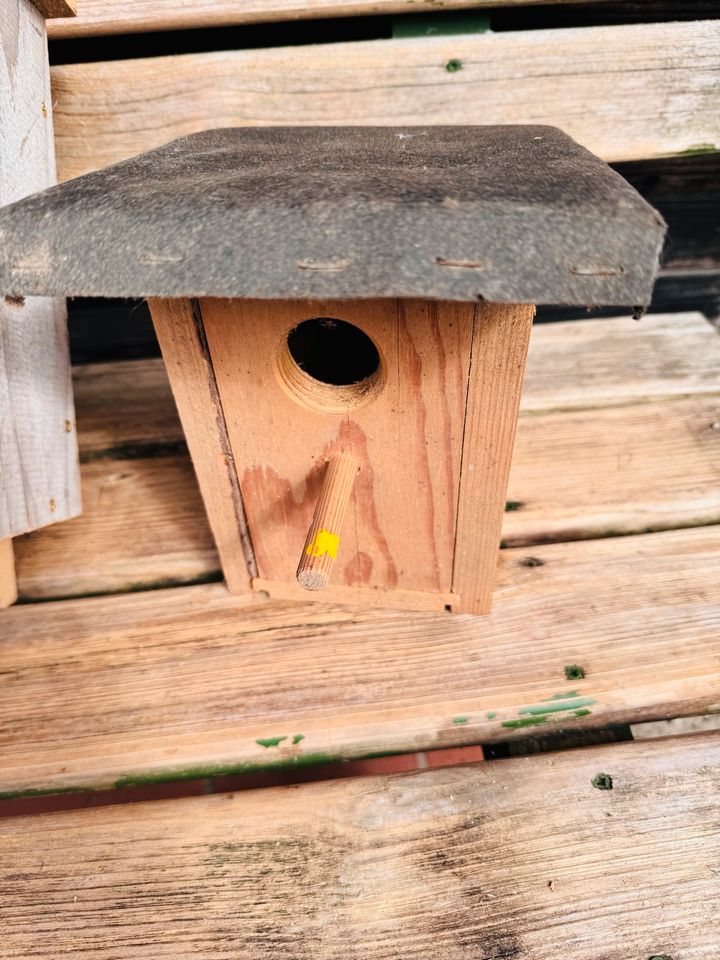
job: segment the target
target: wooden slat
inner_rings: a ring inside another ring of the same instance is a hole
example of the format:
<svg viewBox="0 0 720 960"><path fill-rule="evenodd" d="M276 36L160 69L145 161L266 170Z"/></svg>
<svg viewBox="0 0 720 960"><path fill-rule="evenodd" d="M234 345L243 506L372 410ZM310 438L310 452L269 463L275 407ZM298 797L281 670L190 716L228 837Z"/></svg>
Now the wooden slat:
<svg viewBox="0 0 720 960"><path fill-rule="evenodd" d="M713 327L696 314L683 316L572 322L534 327L509 493L514 509L504 516L503 537L512 544L565 537L574 538L712 522L718 516L716 468L720 431L711 428L720 418L717 371L720 364L720 339ZM183 437L161 360L75 367L75 382L85 504L83 517L16 541L20 590L25 599L58 597L196 581L219 576L219 566L192 470L183 451Z"/></svg>
<svg viewBox="0 0 720 960"><path fill-rule="evenodd" d="M638 322L628 317L562 322L535 326L531 338L521 405L523 414L584 409L713 394L720 388L720 338L713 326L697 313L647 315Z"/></svg>
<svg viewBox="0 0 720 960"><path fill-rule="evenodd" d="M490 610L495 583L495 572L501 537L508 480L513 453L522 386L535 307L527 304L490 304L476 305L473 325L469 376L467 388L458 498L452 587L460 601L451 607L456 612L483 614Z"/></svg>
<svg viewBox="0 0 720 960"><path fill-rule="evenodd" d="M0 913L5 953L18 960L37 956L38 937L45 955L111 960L123 952L137 957L178 958L205 956L259 960L270 956L414 960L435 955L457 960L471 957L585 960L589 957L710 959L716 955L720 906L718 819L720 815L720 736L700 735L662 743L628 743L402 775L371 777L73 812L4 821L0 842L6 882ZM611 791L592 786L599 772L613 778Z"/></svg>
<svg viewBox="0 0 720 960"><path fill-rule="evenodd" d="M650 158L709 144L719 146L720 102L715 95L720 65L720 21L689 22L346 43L262 50L195 54L104 63L80 63L53 68L53 94L56 106L56 140L61 179L71 177L160 145L176 137L212 127L242 125L323 124L419 124L544 123L556 125L606 160ZM446 70L449 61L460 62L461 70Z"/></svg>
<svg viewBox="0 0 720 960"><path fill-rule="evenodd" d="M154 587L221 579L220 563L199 493L192 465L187 455L128 459L100 459L82 465L84 509L80 516L61 525L15 540L20 595L24 599L42 599L113 592L127 592Z"/></svg>
<svg viewBox="0 0 720 960"><path fill-rule="evenodd" d="M718 486L718 466L720 455L720 393L708 398L671 401L521 417L507 498L518 507L504 517L503 540L509 544L606 536L720 522L720 490Z"/></svg>
<svg viewBox="0 0 720 960"><path fill-rule="evenodd" d="M0 541L75 515L81 509L65 306L63 301L37 298L15 299L0 299L0 462L3 476L0 485ZM56 181L47 49L42 13L27 0L0 0L0 205L9 204Z"/></svg>
<svg viewBox="0 0 720 960"><path fill-rule="evenodd" d="M52 19L59 18L72 22L77 13L77 0L32 0L32 1L44 18Z"/></svg>
<svg viewBox="0 0 720 960"><path fill-rule="evenodd" d="M432 0L412 0L413 6L409 6L409 0L246 0L241 4L228 0L178 0L126 0L121 4L110 5L104 0L83 0L79 17L51 24L49 32L51 38L85 37L120 33L227 26L237 24L301 19L437 11L437 3ZM544 3L548 0L445 0L442 5L445 10L482 7L487 8ZM551 0L555 3L567 4L578 0Z"/></svg>
<svg viewBox="0 0 720 960"><path fill-rule="evenodd" d="M0 611L12 605L17 599L17 587L14 556L13 542L12 539L0 540Z"/></svg>
<svg viewBox="0 0 720 960"><path fill-rule="evenodd" d="M146 777L179 777L343 757L503 740L533 732L696 714L719 709L720 526L648 535L533 547L530 563L526 549L503 550L493 611L488 617L380 612L328 605L234 599L218 584L99 598L17 606L3 614L0 687L0 791L110 785ZM565 667L582 667L584 679L566 680Z"/></svg>
<svg viewBox="0 0 720 960"><path fill-rule="evenodd" d="M185 428L185 433L204 500L205 508L220 556L225 580L231 592L241 594L251 590L251 577L256 571L238 479L228 436L226 419L216 380L214 365L209 352L202 321L196 303L188 300L163 300L149 301L155 328L171 378L175 401Z"/></svg>

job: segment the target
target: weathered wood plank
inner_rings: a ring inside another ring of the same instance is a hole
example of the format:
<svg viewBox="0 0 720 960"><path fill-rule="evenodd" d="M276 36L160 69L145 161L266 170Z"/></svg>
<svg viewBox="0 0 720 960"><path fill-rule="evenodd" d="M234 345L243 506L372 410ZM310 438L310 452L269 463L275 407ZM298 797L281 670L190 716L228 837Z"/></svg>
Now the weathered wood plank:
<svg viewBox="0 0 720 960"><path fill-rule="evenodd" d="M713 327L697 315L646 318L640 323L627 319L560 323L534 327L509 494L514 509L505 514L503 534L507 542L526 543L565 536L574 538L705 523L717 518L715 468L720 432L710 427L719 419L717 370L720 365L720 339ZM220 575L218 562L192 470L183 454L184 440L161 360L75 367L74 375L85 504L83 517L16 541L21 596L27 599L135 589L166 583L187 583Z"/></svg>
<svg viewBox="0 0 720 960"><path fill-rule="evenodd" d="M546 325L535 325L530 343L521 409L524 414L583 409L715 394L720 386L720 338L717 331L698 313L645 315L639 322L627 317L558 322Z"/></svg>
<svg viewBox="0 0 720 960"><path fill-rule="evenodd" d="M174 3L169 0L127 0L121 5L110 5L102 0L84 0L79 17L54 23L50 26L49 35L53 39L148 31L190 29L260 22L301 19L437 11L437 4L432 0L246 0L241 4L228 0L180 0ZM548 0L445 0L442 9L487 8L543 3ZM578 0L551 0L555 3L567 4Z"/></svg>
<svg viewBox="0 0 720 960"><path fill-rule="evenodd" d="M60 178L66 179L160 145L176 137L212 127L240 125L323 124L426 124L543 123L558 126L606 160L630 160L676 153L705 144L719 146L720 103L715 95L720 65L719 21L691 22L343 43L314 46L197 54L100 63L80 63L52 68ZM445 69L450 61L461 64L461 69Z"/></svg>
<svg viewBox="0 0 720 960"><path fill-rule="evenodd" d="M502 551L493 611L488 617L380 612L321 604L243 600L229 596L220 584L15 607L4 613L0 686L0 791L112 785L145 777L183 777L217 772L507 739L528 733L697 714L719 709L720 657L720 527L535 547Z"/></svg>
<svg viewBox="0 0 720 960"><path fill-rule="evenodd" d="M48 956L80 955L102 960L118 957L118 943L138 957L179 958L201 955L254 960L271 956L415 960L435 954L453 960L471 957L540 960L586 960L591 956L707 960L716 955L720 906L718 817L720 813L720 736L702 735L655 743L628 743L402 775L371 777L105 808L7 820L0 840L6 884L0 912L5 952L15 959L36 957L38 935ZM592 782L601 773L611 778L612 790L597 790Z"/></svg>
<svg viewBox="0 0 720 960"><path fill-rule="evenodd" d="M516 509L504 516L503 539L507 545L606 536L720 522L720 490L717 482L720 453L720 393L710 397L544 414L521 417L507 496Z"/></svg>
<svg viewBox="0 0 720 960"><path fill-rule="evenodd" d="M67 522L15 540L20 595L24 600L121 592L222 579L219 560L189 457L185 456L98 459L81 465L85 509L80 516Z"/></svg>
<svg viewBox="0 0 720 960"><path fill-rule="evenodd" d="M9 300L0 301L0 463L3 467L0 485L0 541L75 515L81 509L65 307L63 301L37 298ZM46 37L42 14L27 0L0 0L0 206L12 202L55 182L55 167Z"/></svg>

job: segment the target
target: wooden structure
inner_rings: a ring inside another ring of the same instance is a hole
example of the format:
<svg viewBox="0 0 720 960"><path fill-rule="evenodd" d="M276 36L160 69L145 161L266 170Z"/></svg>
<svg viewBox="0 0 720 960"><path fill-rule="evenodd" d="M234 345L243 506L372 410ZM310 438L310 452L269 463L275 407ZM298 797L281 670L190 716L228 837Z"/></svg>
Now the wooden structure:
<svg viewBox="0 0 720 960"><path fill-rule="evenodd" d="M78 515L81 506L65 305L62 299L7 297L0 300L0 609L16 598L12 538L43 526ZM75 6L66 0L3 0L0 9L0 207L56 182L55 158L45 18L72 15Z"/></svg>
<svg viewBox="0 0 720 960"><path fill-rule="evenodd" d="M333 565L332 598L381 606L486 613L490 607L520 393L535 302L648 304L665 229L660 216L610 168L554 128L522 127L303 128L229 129L196 135L27 199L0 212L0 289L6 293L146 296L150 306L230 590L291 597L326 589Z"/></svg>
<svg viewBox="0 0 720 960"><path fill-rule="evenodd" d="M139 305L70 303L84 513L15 540L19 603L0 619L0 956L39 957L267 957L470 958L711 960L718 944L718 733L587 746L718 721L720 604L718 459L720 336L708 320L720 302L718 80L718 9L706 0L629 0L492 7L491 34L334 42L346 27L310 24L325 45L235 50L259 34L181 30L169 39L123 32L225 21L393 10L396 0L169 4L83 0L77 21L48 23L76 39L53 42L53 106L60 177L87 171L206 127L251 123L551 121L608 160L658 209L670 225L652 314L588 319L584 309L541 308L532 334L503 524L499 573L491 616L474 618L228 595L177 412L149 319ZM277 19L265 35L269 46L288 36ZM305 785L301 780L352 775L359 779ZM117 34L108 48L97 35L110 23ZM428 19L448 16L431 4Z"/></svg>

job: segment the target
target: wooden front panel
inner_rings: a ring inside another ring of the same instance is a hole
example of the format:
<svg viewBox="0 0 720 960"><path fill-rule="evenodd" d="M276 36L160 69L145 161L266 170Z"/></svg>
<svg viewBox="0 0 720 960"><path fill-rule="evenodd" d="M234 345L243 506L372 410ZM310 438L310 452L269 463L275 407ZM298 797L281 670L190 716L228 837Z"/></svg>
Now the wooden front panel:
<svg viewBox="0 0 720 960"><path fill-rule="evenodd" d="M456 508L474 305L390 300L354 302L296 302L203 300L201 310L247 516L259 575L265 581L293 581L317 497L326 460L336 452L350 452L361 464L341 538L331 585L437 592L451 591ZM293 395L282 381L278 366L288 332L304 319L330 316L354 324L371 337L381 356L380 385L365 403L336 413L319 410Z"/></svg>

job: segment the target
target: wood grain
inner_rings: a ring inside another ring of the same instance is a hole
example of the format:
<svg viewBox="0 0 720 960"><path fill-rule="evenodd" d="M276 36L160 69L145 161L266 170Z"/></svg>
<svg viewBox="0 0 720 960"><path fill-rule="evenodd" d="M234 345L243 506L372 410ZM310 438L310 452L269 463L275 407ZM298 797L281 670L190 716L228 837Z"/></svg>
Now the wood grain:
<svg viewBox="0 0 720 960"><path fill-rule="evenodd" d="M407 0L246 0L241 4L228 0L183 0L173 3L168 0L127 0L121 5L111 5L101 0L83 0L79 17L52 23L48 32L51 38L87 37L108 34L148 31L190 29L227 26L237 24L301 19L433 11L437 11L437 5L430 0L419 0L409 9ZM443 9L486 8L542 3L548 0L444 0ZM556 3L578 2L576 0L552 0Z"/></svg>
<svg viewBox="0 0 720 960"><path fill-rule="evenodd" d="M333 572L333 584L340 586L450 593L457 494L473 305L415 301L248 301L201 300L201 307L261 579L294 583L298 557L307 536L326 460L336 453L349 452L360 464L344 534L343 556ZM290 394L278 373L278 362L288 330L312 317L338 318L356 326L373 340L382 358L377 390L343 412L329 412L306 405Z"/></svg>
<svg viewBox="0 0 720 960"><path fill-rule="evenodd" d="M79 63L52 68L56 139L60 176L67 179L158 146L184 134L221 126L304 124L435 124L540 123L558 126L605 160L641 159L682 152L702 144L719 146L720 103L715 95L720 65L720 22L700 21L691 23L653 24L345 43L312 46L195 54L102 63ZM450 73L445 65L452 60L461 62L462 69Z"/></svg>
<svg viewBox="0 0 720 960"><path fill-rule="evenodd" d="M606 536L720 522L720 392L708 397L529 415L521 418L507 497L517 508L504 515L503 542L512 544Z"/></svg>
<svg viewBox="0 0 720 960"><path fill-rule="evenodd" d="M709 522L717 516L715 467L720 433L710 427L719 420L717 371L720 364L720 337L702 317L692 314L648 317L639 323L627 318L539 325L533 329L508 498L513 508L504 515L503 536L510 543L530 543L558 537L595 537L622 530L629 533ZM161 360L77 366L74 373L85 507L83 517L16 540L20 592L24 599L58 597L200 580L219 575L219 564L191 466L184 454L184 438ZM275 597L302 596L276 583L270 587ZM440 594L433 610L454 599Z"/></svg>
<svg viewBox="0 0 720 960"><path fill-rule="evenodd" d="M0 541L76 515L81 508L65 308L64 301L35 298L11 300L0 298L0 462L3 466L0 487ZM42 15L28 0L0 0L0 205L5 205L52 184L56 180L46 37Z"/></svg>
<svg viewBox="0 0 720 960"><path fill-rule="evenodd" d="M17 599L17 587L13 543L11 539L0 540L0 611L14 604Z"/></svg>
<svg viewBox="0 0 720 960"><path fill-rule="evenodd" d="M155 457L102 457L83 464L81 470L85 510L78 518L14 540L21 597L26 600L132 591L222 578L219 558L188 455Z"/></svg>
<svg viewBox="0 0 720 960"><path fill-rule="evenodd" d="M530 733L699 714L719 709L720 659L720 526L678 531L503 551L492 613L488 617L362 610L319 603L264 601L232 597L219 584L12 607L3 614L0 686L0 791L109 785L150 776L171 778L396 751L410 751L522 737ZM565 666L582 666L585 679L567 681Z"/></svg>
<svg viewBox="0 0 720 960"><path fill-rule="evenodd" d="M182 958L201 955L253 960L274 957L418 960L435 953L449 959L516 957L525 960L585 960L589 957L710 959L716 950L720 907L718 817L720 813L720 737L706 734L662 742L627 743L394 776L378 776L55 814L5 820L0 840L5 892L0 910L6 954L16 960L37 956L38 930L48 956L80 955L99 960L117 958L119 941L138 958ZM600 771L612 777L613 790L597 790L591 783Z"/></svg>
<svg viewBox="0 0 720 960"><path fill-rule="evenodd" d="M251 588L251 576L256 572L236 470L227 435L226 415L218 392L214 367L208 351L202 320L194 302L186 300L153 300L149 305L200 487L203 494L205 508L222 564L223 572L228 588L233 593L247 593Z"/></svg>
<svg viewBox="0 0 720 960"><path fill-rule="evenodd" d="M77 14L77 0L31 0L45 19L51 19L61 18L65 20L75 18Z"/></svg>
<svg viewBox="0 0 720 960"><path fill-rule="evenodd" d="M639 321L626 317L561 322L533 326L521 402L521 411L526 414L577 410L705 395L716 394L720 385L720 341L717 331L700 313L648 314Z"/></svg>
<svg viewBox="0 0 720 960"><path fill-rule="evenodd" d="M506 498L506 492L512 457L526 358L535 308L530 305L481 304L475 307L461 459L452 586L460 599L454 611L479 614L488 612L491 606Z"/></svg>
<svg viewBox="0 0 720 960"><path fill-rule="evenodd" d="M313 517L299 561L296 577L298 582L304 589L313 591L322 590L328 583L340 545L340 533L344 523L359 465L355 457L345 454L333 456L327 463Z"/></svg>

